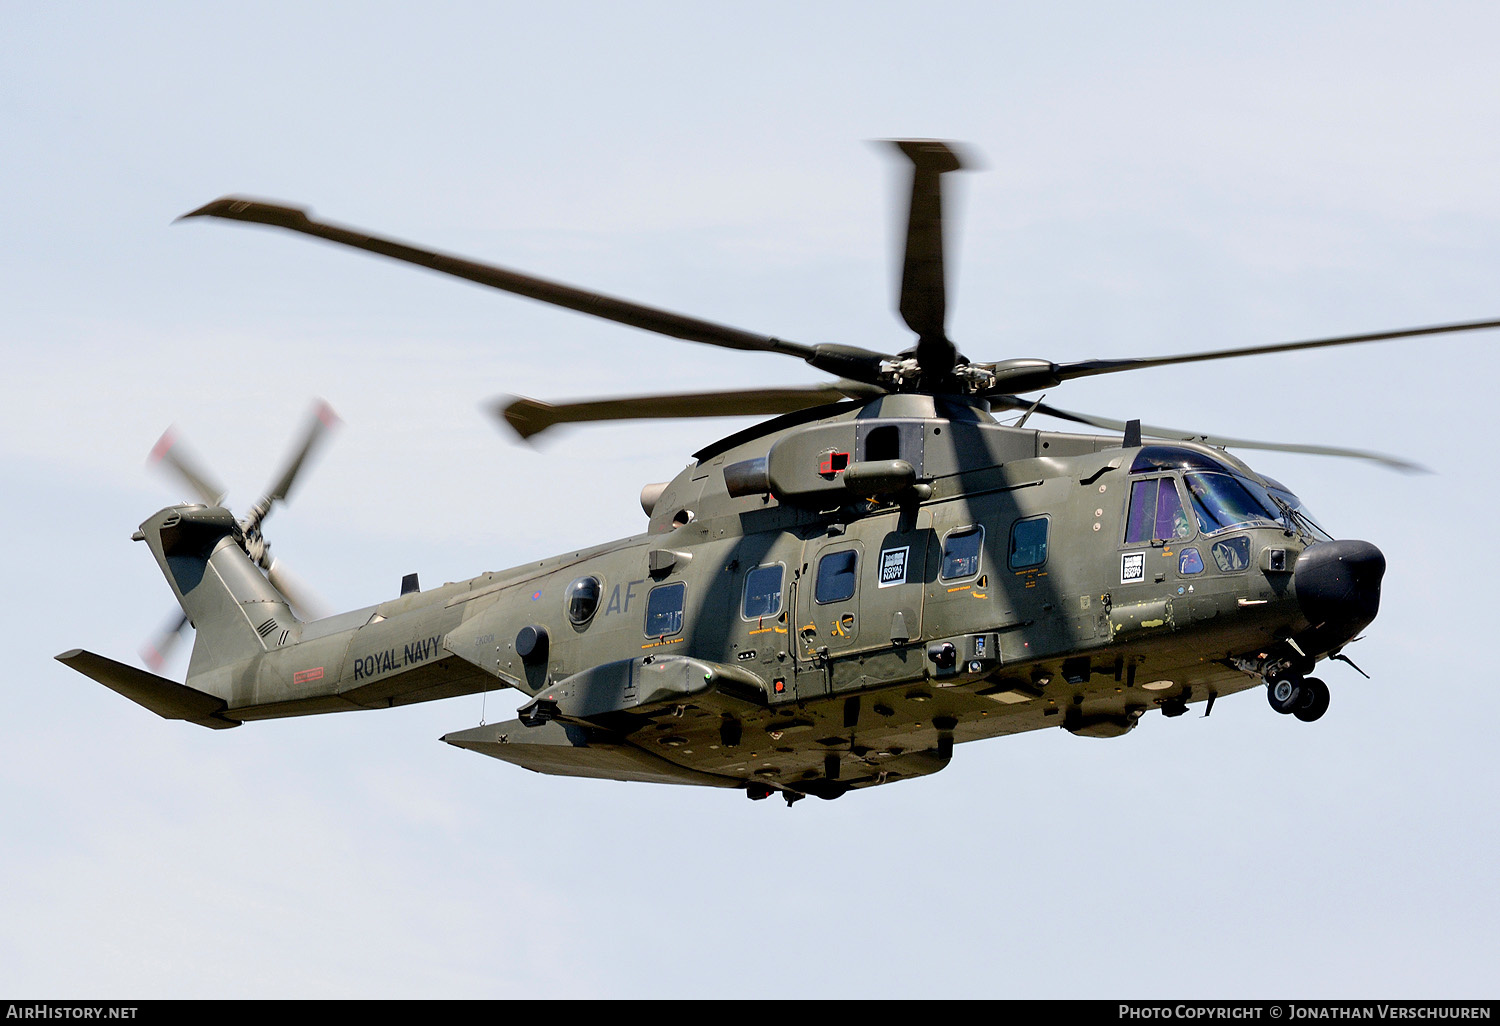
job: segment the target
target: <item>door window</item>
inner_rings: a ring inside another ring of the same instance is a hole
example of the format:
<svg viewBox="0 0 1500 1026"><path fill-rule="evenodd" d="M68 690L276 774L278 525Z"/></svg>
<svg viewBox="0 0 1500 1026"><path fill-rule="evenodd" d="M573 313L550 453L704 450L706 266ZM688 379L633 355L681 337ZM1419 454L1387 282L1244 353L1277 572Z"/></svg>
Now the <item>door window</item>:
<svg viewBox="0 0 1500 1026"><path fill-rule="evenodd" d="M853 550L845 550L824 555L819 561L815 587L815 600L820 604L846 601L854 595L857 585L857 553Z"/></svg>
<svg viewBox="0 0 1500 1026"><path fill-rule="evenodd" d="M939 576L942 581L948 582L970 578L978 575L984 534L983 528L979 524L950 531L944 540L942 563Z"/></svg>
<svg viewBox="0 0 1500 1026"><path fill-rule="evenodd" d="M664 637L677 634L682 630L685 589L685 583L679 582L654 588L648 595L644 632L647 637Z"/></svg>

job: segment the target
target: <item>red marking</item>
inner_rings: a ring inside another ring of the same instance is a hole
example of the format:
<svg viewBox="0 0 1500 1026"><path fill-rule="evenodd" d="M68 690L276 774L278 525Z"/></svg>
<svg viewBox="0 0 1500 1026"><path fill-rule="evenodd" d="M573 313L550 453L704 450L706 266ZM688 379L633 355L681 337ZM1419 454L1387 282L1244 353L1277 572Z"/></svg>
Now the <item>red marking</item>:
<svg viewBox="0 0 1500 1026"><path fill-rule="evenodd" d="M819 467L819 474L836 474L846 469L849 463L849 453L843 452L834 452L826 455Z"/></svg>
<svg viewBox="0 0 1500 1026"><path fill-rule="evenodd" d="M324 667L317 667L317 668L302 670L294 673L292 680L293 684L299 684L322 679L324 675Z"/></svg>
<svg viewBox="0 0 1500 1026"><path fill-rule="evenodd" d="M784 680L778 678L774 683L774 691L779 694L784 692L785 688Z"/></svg>
<svg viewBox="0 0 1500 1026"><path fill-rule="evenodd" d="M173 446L175 443L174 430L169 428L155 444L150 453L148 459L153 462L160 461Z"/></svg>

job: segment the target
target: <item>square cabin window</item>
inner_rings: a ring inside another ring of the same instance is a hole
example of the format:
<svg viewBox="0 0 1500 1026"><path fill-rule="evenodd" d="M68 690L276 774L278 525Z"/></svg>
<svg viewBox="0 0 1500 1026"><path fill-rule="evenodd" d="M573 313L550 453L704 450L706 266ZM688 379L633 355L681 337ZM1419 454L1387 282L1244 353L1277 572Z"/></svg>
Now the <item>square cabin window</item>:
<svg viewBox="0 0 1500 1026"><path fill-rule="evenodd" d="M1009 555L1009 565L1011 569L1016 570L1042 565L1046 562L1047 554L1049 521L1047 517L1043 516L1017 522L1012 528Z"/></svg>
<svg viewBox="0 0 1500 1026"><path fill-rule="evenodd" d="M984 535L983 527L978 525L952 530L944 540L942 563L939 576L941 581L954 581L976 576L979 572L980 556Z"/></svg>
<svg viewBox="0 0 1500 1026"><path fill-rule="evenodd" d="M846 550L824 555L819 562L815 587L816 603L823 604L849 600L854 594L857 584L857 553L853 550Z"/></svg>
<svg viewBox="0 0 1500 1026"><path fill-rule="evenodd" d="M654 588L648 595L644 632L647 637L664 637L677 634L682 630L685 592L685 583L675 583Z"/></svg>
<svg viewBox="0 0 1500 1026"><path fill-rule="evenodd" d="M780 563L755 567L747 574L742 604L742 617L747 620L755 620L777 616L781 609L784 566Z"/></svg>

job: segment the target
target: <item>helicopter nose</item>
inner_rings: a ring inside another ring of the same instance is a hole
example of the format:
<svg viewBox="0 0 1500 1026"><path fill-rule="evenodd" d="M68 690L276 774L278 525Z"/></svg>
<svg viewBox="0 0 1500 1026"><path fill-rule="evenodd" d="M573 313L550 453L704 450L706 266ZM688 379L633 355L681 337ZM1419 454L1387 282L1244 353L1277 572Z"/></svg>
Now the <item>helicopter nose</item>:
<svg viewBox="0 0 1500 1026"><path fill-rule="evenodd" d="M1297 559L1294 570L1295 594L1302 612L1314 626L1324 625L1341 628L1350 635L1372 622L1378 612L1381 581L1386 568L1386 558L1374 544L1356 540L1339 540L1317 543L1305 549Z"/></svg>

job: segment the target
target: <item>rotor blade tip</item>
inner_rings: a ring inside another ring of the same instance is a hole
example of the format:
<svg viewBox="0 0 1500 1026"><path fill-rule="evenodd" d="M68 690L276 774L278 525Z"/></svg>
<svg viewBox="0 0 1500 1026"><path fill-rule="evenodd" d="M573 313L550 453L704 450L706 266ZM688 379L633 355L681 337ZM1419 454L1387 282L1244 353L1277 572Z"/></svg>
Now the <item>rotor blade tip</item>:
<svg viewBox="0 0 1500 1026"><path fill-rule="evenodd" d="M148 456L148 462L154 463L162 460L175 443L175 428L168 428L153 446Z"/></svg>
<svg viewBox="0 0 1500 1026"><path fill-rule="evenodd" d="M967 153L954 145L940 140L930 139L902 140L893 139L887 142L896 148L916 165L929 167L939 173L963 169L972 166L967 159Z"/></svg>
<svg viewBox="0 0 1500 1026"><path fill-rule="evenodd" d="M315 411L316 418L326 427L333 428L343 423L341 419L327 402L319 399Z"/></svg>
<svg viewBox="0 0 1500 1026"><path fill-rule="evenodd" d="M309 211L301 208L270 203L245 197L231 195L222 197L180 216L177 220L200 217L213 217L244 221L288 228L299 229L307 224Z"/></svg>

